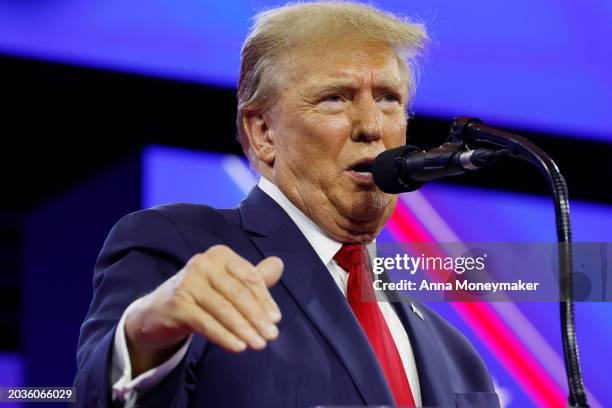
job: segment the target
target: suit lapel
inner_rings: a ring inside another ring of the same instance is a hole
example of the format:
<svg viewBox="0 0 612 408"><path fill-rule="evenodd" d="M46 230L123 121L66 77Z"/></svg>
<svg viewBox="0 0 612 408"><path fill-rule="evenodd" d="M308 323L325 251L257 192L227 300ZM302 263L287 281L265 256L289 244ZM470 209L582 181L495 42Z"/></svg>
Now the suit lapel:
<svg viewBox="0 0 612 408"><path fill-rule="evenodd" d="M268 196L258 188L254 188L240 206L244 229L254 234L252 240L264 257L275 255L283 260L285 267L281 282L322 335L328 342L346 368L366 404L394 404L394 400L375 355L365 335L347 302L328 271L306 239L286 213Z"/></svg>
<svg viewBox="0 0 612 408"><path fill-rule="evenodd" d="M412 311L412 303L404 296L401 301L391 302L405 328L409 337L415 360L419 379L422 402L422 406L455 406L454 392L443 356L443 351L426 315L425 318L419 317L417 313L421 313L423 309L415 302L417 311Z"/></svg>

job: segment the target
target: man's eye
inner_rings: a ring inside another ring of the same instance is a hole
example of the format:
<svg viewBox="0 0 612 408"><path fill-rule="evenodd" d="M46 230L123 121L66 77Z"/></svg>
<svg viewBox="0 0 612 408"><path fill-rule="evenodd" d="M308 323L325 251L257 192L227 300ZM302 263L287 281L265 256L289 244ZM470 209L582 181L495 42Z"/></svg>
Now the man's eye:
<svg viewBox="0 0 612 408"><path fill-rule="evenodd" d="M343 96L334 94L335 95L330 95L325 97L323 100L323 101L328 102L340 102L342 101L342 97Z"/></svg>
<svg viewBox="0 0 612 408"><path fill-rule="evenodd" d="M391 94L387 94L383 96L383 100L389 102L398 102L401 100L395 95Z"/></svg>

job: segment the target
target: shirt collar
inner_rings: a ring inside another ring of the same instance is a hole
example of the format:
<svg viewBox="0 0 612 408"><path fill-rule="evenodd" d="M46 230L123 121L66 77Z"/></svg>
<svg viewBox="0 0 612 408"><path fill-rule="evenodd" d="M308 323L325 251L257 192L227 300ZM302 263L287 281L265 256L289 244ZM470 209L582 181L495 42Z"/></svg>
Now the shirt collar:
<svg viewBox="0 0 612 408"><path fill-rule="evenodd" d="M296 225L316 252L324 265L328 265L338 251L342 248L342 243L335 240L328 235L316 224L292 203L277 186L263 176L259 180L258 187L269 196L283 209ZM375 241L365 245L371 255L376 253L375 245Z"/></svg>

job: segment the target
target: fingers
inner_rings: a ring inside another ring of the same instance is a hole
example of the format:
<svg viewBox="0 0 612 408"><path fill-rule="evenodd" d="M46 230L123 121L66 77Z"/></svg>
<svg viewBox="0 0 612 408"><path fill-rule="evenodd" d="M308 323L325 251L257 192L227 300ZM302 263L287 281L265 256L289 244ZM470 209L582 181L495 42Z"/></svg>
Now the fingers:
<svg viewBox="0 0 612 408"><path fill-rule="evenodd" d="M258 332L260 336L267 340L274 340L278 335L278 330L271 317L265 309L264 305L257 300L248 286L245 282L237 279L229 274L213 274L208 277L212 288L222 295L225 300L230 305ZM214 306L222 307L220 303ZM250 340L248 344L253 344ZM222 323L227 324L224 320Z"/></svg>
<svg viewBox="0 0 612 408"><path fill-rule="evenodd" d="M263 260L258 264L256 268L261 274L267 287L270 287L276 284L282 274L284 267L284 265L281 259L277 257L268 257Z"/></svg>
<svg viewBox="0 0 612 408"><path fill-rule="evenodd" d="M191 330L201 333L211 341L230 351L239 352L243 350L242 343L257 351L263 349L269 341L276 339L280 333L276 325L281 319L280 311L267 288L277 282L283 270L282 261L275 257L267 258L256 267L226 246L214 246L204 253L195 256L188 264L192 275L188 285L194 308L199 310L189 312L190 316L185 320Z"/></svg>
<svg viewBox="0 0 612 408"><path fill-rule="evenodd" d="M268 289L277 282L282 273L283 265L279 258L273 257L264 260L255 267L225 245L217 245L190 258L184 267L145 297L141 305L130 310L126 321L125 332L130 346L130 359L136 372L141 373L159 364L160 358L176 348L190 333L195 332L204 336L211 342L229 351L239 353L249 347L257 351L265 348L268 342L278 337L279 333L276 325L281 319L280 311Z"/></svg>
<svg viewBox="0 0 612 408"><path fill-rule="evenodd" d="M237 309L233 304L229 302L226 298L210 288L199 290L200 295L196 300L198 305L201 310L212 317L216 323L220 325L235 337L244 342L251 348L255 350L261 350L267 345L266 340L259 335L257 331ZM227 343L231 341L231 338L226 338ZM202 332L205 336L207 332Z"/></svg>
<svg viewBox="0 0 612 408"><path fill-rule="evenodd" d="M268 315L270 320L276 324L281 318L280 310L276 304L267 288L263 275L253 266L247 261L243 259L235 259L227 263L227 267L229 274L245 285L254 297L254 302L258 304L257 311L262 307Z"/></svg>
<svg viewBox="0 0 612 408"><path fill-rule="evenodd" d="M212 316L200 308L194 307L187 313L186 322L190 327L194 331L202 334L210 341L229 351L237 353L244 351L248 345L220 323Z"/></svg>

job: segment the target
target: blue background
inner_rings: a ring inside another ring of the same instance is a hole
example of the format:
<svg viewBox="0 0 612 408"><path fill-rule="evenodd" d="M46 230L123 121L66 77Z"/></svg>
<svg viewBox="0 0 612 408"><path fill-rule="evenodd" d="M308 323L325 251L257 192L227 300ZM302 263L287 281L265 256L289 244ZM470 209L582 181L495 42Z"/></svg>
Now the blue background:
<svg viewBox="0 0 612 408"><path fill-rule="evenodd" d="M422 80L414 109L420 114L448 117L459 115L480 116L496 124L612 141L612 60L612 2L604 0L580 2L567 0L463 1L420 0L398 1L387 0L375 2L379 7L426 23L432 40L430 50L424 59ZM257 10L284 3L276 1L131 0L46 1L3 0L0 4L0 52L106 68L131 71L231 87L237 83L240 47L249 27L249 19Z"/></svg>

